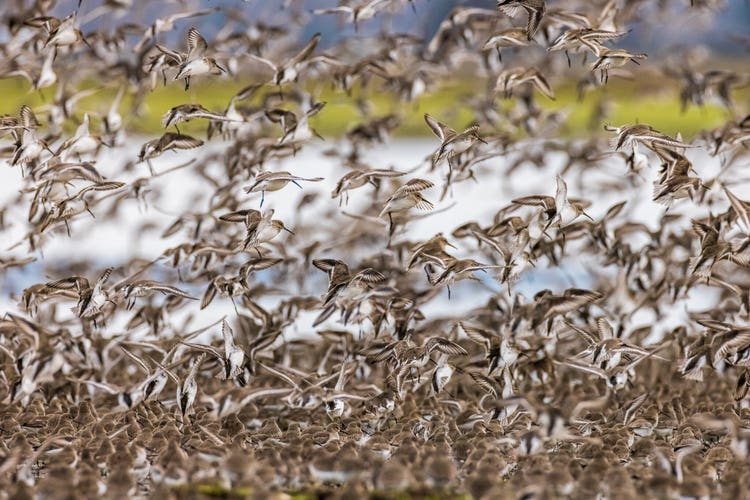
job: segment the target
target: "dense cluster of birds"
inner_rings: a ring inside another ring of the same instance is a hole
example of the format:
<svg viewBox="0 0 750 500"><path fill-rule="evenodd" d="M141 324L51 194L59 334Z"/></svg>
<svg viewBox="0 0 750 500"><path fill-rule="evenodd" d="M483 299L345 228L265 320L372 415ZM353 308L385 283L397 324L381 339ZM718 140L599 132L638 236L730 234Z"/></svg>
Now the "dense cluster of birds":
<svg viewBox="0 0 750 500"><path fill-rule="evenodd" d="M722 1L500 0L495 8L455 7L431 37L368 29L373 21L398 13L420 19L427 0L361 0L309 11L301 3L286 0L271 20L257 18L249 3L221 9L172 4L147 26L124 21L137 0L80 1L66 17L53 17L56 0L8 0L2 9L1 80L25 78L45 102L1 117L2 163L22 185L1 211L0 273L23 287L3 290L11 306L0 319L0 485L16 498L161 496L175 494L188 485L208 485L264 496L315 487L342 498L434 492L484 498L744 497L750 480L750 272L750 201L743 200L741 172L750 160L750 117L734 90L750 83L749 73L711 68L712 58L699 49L652 65L645 55L617 47L632 25L683 14L709 16L722 7ZM124 224L130 213L155 214L164 198L160 183L187 174L200 179L200 192L164 227L142 226L174 244L160 253L111 262L105 258L60 261L46 258L44 249L61 240L75 247L95 227ZM607 123L608 88L616 79L657 79L687 106L719 105L727 122L688 140L641 123ZM416 166L398 169L372 160L390 147L389 137L410 113L422 114L434 151ZM590 137L565 139L565 112L544 110L537 99L555 99L555 87L577 81L581 99L600 97ZM458 104L474 113L470 127L416 104L456 75L471 76L471 95ZM148 106L148 95L164 85L185 102L163 112L163 133L157 137L137 136L127 125ZM343 138L322 137L313 127L328 112L319 92L326 89L358 109ZM440 220L452 201L499 179L504 189L473 199L489 208L489 216L452 225ZM527 296L522 290L528 275L585 267L585 287L577 277ZM309 19L333 15L354 34L340 43L326 42L326 35L300 36ZM228 81L243 86L220 110L190 100L197 87L219 88ZM210 39L190 24L221 13L226 22ZM282 221L271 206L294 197L296 219ZM321 152L334 167L335 177L315 170L309 151ZM417 240L410 229L428 220L445 229ZM393 112L379 115L367 96L389 95ZM104 109L80 109L85 97L106 93Z"/></svg>

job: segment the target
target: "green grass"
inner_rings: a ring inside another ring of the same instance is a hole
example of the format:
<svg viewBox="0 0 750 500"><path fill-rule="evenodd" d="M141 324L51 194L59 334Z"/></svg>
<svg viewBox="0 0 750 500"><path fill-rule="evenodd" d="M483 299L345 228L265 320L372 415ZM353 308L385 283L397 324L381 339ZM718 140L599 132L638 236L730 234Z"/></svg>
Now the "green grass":
<svg viewBox="0 0 750 500"><path fill-rule="evenodd" d="M667 80L662 89L657 81L646 83L613 79L604 87L589 93L583 101L578 102L575 86L565 82L554 85L557 98L553 101L538 94L536 101L544 111L564 113L565 119L560 132L567 136L582 136L601 131L601 120L592 120L601 101L610 103L602 121L615 125L640 122L649 124L662 132L673 135L679 132L687 139L699 131L719 126L729 116L725 110L709 104L701 108L693 106L683 113L677 96L678 90L672 81ZM413 102L402 102L392 95L372 87L366 90L354 89L350 95L319 82L309 84L308 89L319 99L327 103L324 109L310 122L325 137L340 136L362 120L356 106L357 99L366 99L375 116L393 112L402 116L402 123L395 133L399 136L418 137L431 134L421 118L427 112L456 128L468 125L475 117L467 102L472 96L483 95L488 82L478 79L475 83L467 80L449 82L433 88ZM132 98L126 96L120 108L127 127L132 131L153 135L162 132L161 116L175 105L198 101L210 110L222 111L235 93L246 85L247 81L212 80L198 83L185 92L181 84L160 85L145 97L138 116L131 113ZM55 88L49 88L39 92L31 92L27 82L20 78L0 79L0 114L16 114L23 103L36 109L54 100ZM80 100L75 113L90 112L94 115L105 115L117 91L112 87L106 87ZM200 134L206 127L204 120L179 127L186 132ZM507 110L513 103L499 95L496 101L499 110ZM750 98L750 90L737 91L735 97L739 103ZM81 83L80 88L96 88L95 81Z"/></svg>

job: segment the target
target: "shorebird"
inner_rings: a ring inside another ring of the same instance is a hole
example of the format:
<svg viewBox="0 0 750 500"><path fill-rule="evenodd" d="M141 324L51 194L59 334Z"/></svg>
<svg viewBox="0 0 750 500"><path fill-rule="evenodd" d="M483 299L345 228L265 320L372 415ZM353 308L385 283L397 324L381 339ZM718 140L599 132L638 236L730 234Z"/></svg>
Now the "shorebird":
<svg viewBox="0 0 750 500"><path fill-rule="evenodd" d="M245 353L243 349L235 344L233 331L224 319L221 323L221 332L224 345L224 354L210 346L196 343L182 342L187 346L213 356L219 361L222 368L219 376L223 380L236 379L244 370Z"/></svg>
<svg viewBox="0 0 750 500"><path fill-rule="evenodd" d="M53 155L55 154L50 149L46 141L38 137L34 126L24 124L24 109L28 110L26 116L35 120L30 108L22 108L20 130L20 134L16 133L17 138L15 150L10 162L11 167L17 165L34 167L42 157L42 153L46 151ZM18 125L14 126L18 131Z"/></svg>
<svg viewBox="0 0 750 500"><path fill-rule="evenodd" d="M309 65L316 62L323 62L330 63L335 61L327 56L318 56L311 59L311 55L315 49L321 37L321 33L316 33L310 40L296 55L286 61L282 64L277 64L268 59L252 54L249 57L269 67L273 72L273 76L271 80L276 85L280 86L286 83L297 81L302 71Z"/></svg>
<svg viewBox="0 0 750 500"><path fill-rule="evenodd" d="M162 124L164 128L168 128L174 125L178 133L180 132L177 126L180 123L186 122L192 119L201 118L213 121L244 121L228 117L224 115L213 113L208 110L200 104L183 104L174 107L167 111L162 119Z"/></svg>
<svg viewBox="0 0 750 500"><path fill-rule="evenodd" d="M74 195L52 203L49 209L44 215L41 221L38 230L40 234L56 223L62 221L65 225L68 236L70 236L70 227L68 221L74 217L84 212L88 212L93 216L85 196L89 191L109 191L118 189L123 187L126 183L111 181L106 181L87 186L79 191Z"/></svg>
<svg viewBox="0 0 750 500"><path fill-rule="evenodd" d="M489 269L494 269L502 267L497 265L489 265L481 263L472 259L459 259L453 258L446 262L442 272L435 272L433 265L430 263L425 264L424 269L429 283L433 286L446 286L448 293L448 298L451 299L451 294L450 285L458 281L465 279L480 281L473 273L480 271L485 272Z"/></svg>
<svg viewBox="0 0 750 500"><path fill-rule="evenodd" d="M390 225L389 230L389 235L392 235L395 228L393 218L393 214L399 215L404 213L413 208L417 208L421 210L431 210L434 205L421 194L421 191L428 189L434 186L433 182L423 179L416 178L410 180L405 184L401 186L390 195L378 216L378 218L388 215Z"/></svg>
<svg viewBox="0 0 750 500"><path fill-rule="evenodd" d="M44 286L53 290L75 290L78 295L78 301L77 305L73 310L80 318L89 318L98 314L103 306L110 301L110 293L104 287L114 269L108 267L100 276L92 287L85 277L76 276L49 282Z"/></svg>
<svg viewBox="0 0 750 500"><path fill-rule="evenodd" d="M182 150L193 149L202 146L204 142L191 136L171 132L167 132L160 137L149 141L142 145L138 158L138 162L146 161L152 176L155 174L150 160L170 150Z"/></svg>
<svg viewBox="0 0 750 500"><path fill-rule="evenodd" d="M247 233L243 244L242 249L253 248L258 252L258 258L262 257L258 248L262 244L271 241L283 231L294 234L291 230L287 228L281 220L277 219L273 219L274 210L272 209L261 212L253 209L241 210L220 216L218 219L229 222L242 222L245 224Z"/></svg>
<svg viewBox="0 0 750 500"><path fill-rule="evenodd" d="M355 169L345 174L337 183L331 194L331 198L339 197L339 207L341 204L346 194L346 202L348 205L349 199L349 191L370 184L378 188L380 178L399 177L406 174L405 173L387 169Z"/></svg>
<svg viewBox="0 0 750 500"><path fill-rule="evenodd" d="M459 156L473 147L475 143L480 142L486 144L485 140L481 138L478 132L479 127L476 125L471 126L460 133L433 118L429 114L425 114L424 119L426 123L431 130L441 141L440 148L434 153L432 161L434 166L446 157L451 169L454 157Z"/></svg>
<svg viewBox="0 0 750 500"><path fill-rule="evenodd" d="M547 49L549 51L555 51L564 50L569 68L571 65L569 51L584 48L602 50L598 48L604 43L611 40L625 36L628 32L623 32L611 31L586 27L587 28L570 29L561 34Z"/></svg>
<svg viewBox="0 0 750 500"><path fill-rule="evenodd" d="M497 0L497 8L510 17L514 17L519 10L525 10L528 16L528 22L526 30L527 39L531 40L538 30L546 10L546 5L545 0Z"/></svg>
<svg viewBox="0 0 750 500"><path fill-rule="evenodd" d="M71 138L67 140L61 145L56 153L64 160L70 154L74 154L79 158L84 154L96 153L102 145L106 145L100 136L91 133L89 129L89 115L85 113L81 124L76 131L75 135Z"/></svg>
<svg viewBox="0 0 750 500"><path fill-rule="evenodd" d="M262 207L265 197L266 191L272 192L277 191L285 187L290 182L302 189L298 181L316 182L324 181L324 178L320 177L307 178L295 176L290 173L285 171L275 172L267 172L258 173L253 184L243 188L246 193L252 193L260 191L262 194L260 205Z"/></svg>
<svg viewBox="0 0 750 500"><path fill-rule="evenodd" d="M543 75L535 68L515 68L503 71L497 78L494 89L495 92L504 92L506 98L511 96L514 88L518 87L527 83L532 85L544 95L550 99L555 100L554 92Z"/></svg>
<svg viewBox="0 0 750 500"><path fill-rule="evenodd" d="M678 139L674 139L654 129L650 126L646 124L636 124L617 127L606 125L603 128L608 131L615 132L617 136L615 144L615 149L620 149L627 146L635 147L635 143L640 143L653 150L658 147L668 149L692 147Z"/></svg>
<svg viewBox="0 0 750 500"><path fill-rule="evenodd" d="M144 33L140 41L134 47L135 52L139 52L155 41L159 34L166 32L171 31L175 28L174 23L179 20L208 15L216 11L216 9L204 9L202 10L190 11L174 14L164 17L159 17L155 19Z"/></svg>
<svg viewBox="0 0 750 500"><path fill-rule="evenodd" d="M262 84L252 84L242 89L233 96L224 112L223 117L209 122L207 133L209 139L217 132L226 138L233 137L241 130L252 127L247 126L255 120L264 116L266 110L253 108L237 107L237 102L250 99L262 88Z"/></svg>
<svg viewBox="0 0 750 500"><path fill-rule="evenodd" d="M194 26L188 32L187 38L188 46L188 53L182 53L176 52L157 44L155 45L165 58L169 65L176 66L178 70L172 79L174 80L185 79L185 90L189 89L191 77L196 76L210 74L215 76L226 72L226 70L218 64L215 58L206 56L208 45L205 39Z"/></svg>
<svg viewBox="0 0 750 500"><path fill-rule="evenodd" d="M367 0L353 7L348 5L340 5L336 7L325 9L313 9L312 14L347 14L350 21L354 24L355 30L359 30L359 23L371 19L382 9L386 8L391 4L392 0Z"/></svg>
<svg viewBox="0 0 750 500"><path fill-rule="evenodd" d="M201 365L205 359L206 355L204 352L194 362L187 376L182 380L171 371L165 367L163 368L173 381L177 384L176 397L177 408L183 419L191 409L197 396L198 386L196 379Z"/></svg>
<svg viewBox="0 0 750 500"><path fill-rule="evenodd" d="M330 303L345 291L347 296L354 297L359 295L365 291L371 285L382 282L386 279L384 275L372 269L368 268L351 275L348 265L345 262L334 259L317 259L312 262L315 267L327 273L329 280L329 284L328 289L323 300L323 306Z"/></svg>
<svg viewBox="0 0 750 500"><path fill-rule="evenodd" d="M602 83L607 83L608 79L608 71L613 68L618 68L623 66L629 62L639 65L638 61L648 58L647 54L643 53L631 53L622 49L609 49L596 42L588 40L581 41L590 48L597 58L591 67L592 71L600 70Z"/></svg>
<svg viewBox="0 0 750 500"><path fill-rule="evenodd" d="M47 39L44 44L45 48L51 45L55 47L74 46L80 41L88 45L88 43L81 32L76 25L76 15L74 13L61 20L50 17L45 21L45 25L49 33Z"/></svg>
<svg viewBox="0 0 750 500"><path fill-rule="evenodd" d="M121 101L125 93L126 85L122 84L118 89L117 93L114 98L106 115L102 119L102 124L106 133L111 136L116 134L121 130L123 123L122 115L120 114L119 109Z"/></svg>
<svg viewBox="0 0 750 500"><path fill-rule="evenodd" d="M412 268L419 262L430 262L445 268L446 264L453 261L453 256L447 253L444 248L448 247L455 248L442 233L439 233L428 240L413 247L406 268L407 270Z"/></svg>
<svg viewBox="0 0 750 500"><path fill-rule="evenodd" d="M137 298L147 296L157 292L168 295L194 300L198 300L176 287L153 280L146 279L129 282L122 286L118 291L124 297L127 302L126 309L133 309Z"/></svg>
<svg viewBox="0 0 750 500"><path fill-rule="evenodd" d="M458 322L458 327L463 330L470 340L484 347L486 358L488 363L487 372L487 376L492 376L498 369L502 370L513 366L518 358L519 354L518 348L514 340L507 337L499 335L495 332L462 322Z"/></svg>
<svg viewBox="0 0 750 500"><path fill-rule="evenodd" d="M66 2L10 0L0 4L4 82L24 74L35 88L57 85L53 97L19 94L21 111L0 117L0 160L11 165L0 205L0 300L8 312L0 317L1 483L13 498L54 497L70 490L85 498L194 493L192 485L209 478L217 490L245 488L261 498L335 481L343 498L460 491L477 498L504 498L512 491L536 497L747 497L746 460L750 455L747 402L750 393L750 266L750 205L743 185L750 125L732 91L747 82L742 69L716 70L714 48L673 53L659 84L686 105L716 101L733 116L711 115L696 135L689 119L681 125L694 141L641 124L607 127L614 139L581 138L579 113L547 109L536 92L552 96L551 82L576 82L581 76L551 53L560 50L596 53L594 69L584 68L584 87L601 87L608 76L627 76L626 55L612 45L637 22L647 32L661 18L691 26L669 2L653 2L646 17L641 2L603 1L550 5L534 0L500 1L500 10L460 6L447 12L430 41L410 34L365 32L328 40L299 33L310 14L304 1L251 2L254 12L229 6L170 15L158 1L103 0L66 19ZM155 87L208 56L237 78L252 77L221 98L223 81L182 101ZM280 237L288 225L277 212L245 209L248 193L281 189L320 174L320 184L273 199L293 214L294 238ZM405 0L330 2L359 24L379 10L404 27L412 15ZM447 101L489 79L489 86L440 112L446 123L476 123L462 133L403 103L424 96ZM144 162L170 149L208 147L179 154L192 159L143 178L131 150L138 131ZM434 175L432 161L413 157L419 144L389 137L418 131L421 117L435 134L433 162L449 159L450 176ZM611 89L580 96L593 133L624 100ZM178 19L214 12L223 19L217 30L190 30L188 49L169 50ZM354 110L333 145L314 144L313 114L325 109L320 132L347 106ZM423 215L412 208L430 208L426 189L471 179L455 203ZM171 129L198 117L208 120L208 139ZM368 183L376 189L357 200L357 215L341 209L345 196ZM529 27L514 28L501 12L514 7L530 14ZM384 246L383 219L396 226L420 220ZM454 282L482 279L460 302L452 298ZM164 113L165 130L148 137L153 112ZM254 53L274 61L272 83L260 67ZM412 3L418 15L435 14L435 2ZM632 82L636 94L649 88L649 71ZM719 0L701 0L701 17L711 16ZM211 314L219 321L196 330L192 323ZM141 7L143 27L122 14ZM61 231L86 211L70 239ZM656 215L653 201L681 206ZM100 117L107 151L97 152ZM720 23L738 48L748 45ZM222 317L231 300L234 320ZM90 48L77 39L82 25Z"/></svg>
<svg viewBox="0 0 750 500"><path fill-rule="evenodd" d="M726 186L722 185L723 190L727 197L734 213L734 220L740 227L744 234L750 238L750 202L741 199L729 190Z"/></svg>
<svg viewBox="0 0 750 500"><path fill-rule="evenodd" d="M556 178L557 185L555 197L555 211L557 215L557 220L561 226L567 226L580 216L583 215L593 222L593 220L584 210L580 202L572 201L567 198L567 184L559 174Z"/></svg>
<svg viewBox="0 0 750 500"><path fill-rule="evenodd" d="M494 49L496 50L499 60L502 61L502 54L501 49L507 47L522 47L530 45L532 42L527 36L527 31L520 28L508 28L492 36L486 41L482 47L483 51Z"/></svg>
<svg viewBox="0 0 750 500"><path fill-rule="evenodd" d="M12 76L16 75L21 76L27 79L31 85L32 90L37 91L51 86L58 82L58 76L54 69L53 63L56 55L56 49L52 48L48 52L38 73L38 75L24 68L15 70L5 73L6 76Z"/></svg>

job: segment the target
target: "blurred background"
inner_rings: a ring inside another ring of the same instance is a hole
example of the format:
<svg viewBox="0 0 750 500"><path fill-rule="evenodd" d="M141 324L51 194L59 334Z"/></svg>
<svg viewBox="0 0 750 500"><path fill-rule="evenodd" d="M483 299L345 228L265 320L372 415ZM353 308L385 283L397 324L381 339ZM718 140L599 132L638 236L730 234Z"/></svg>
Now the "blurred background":
<svg viewBox="0 0 750 500"><path fill-rule="evenodd" d="M269 24L288 25L291 17L303 21L303 29L299 30L301 39L320 31L324 35L322 45L334 45L345 37L368 36L382 29L419 35L429 40L452 9L458 7L495 8L496 0L412 0L413 9L406 5L396 11L364 21L357 32L350 23L343 23L334 15L310 15L311 10L328 8L347 3L337 0L205 0L197 1L163 2L164 14L193 9L221 7L222 12L193 20L193 24L210 36L222 28L228 20L226 13L228 8L240 12L249 19ZM621 45L628 48L646 51L655 56L662 55L680 47L691 47L701 44L723 56L748 55L748 45L738 43L738 39L750 37L750 0L682 0L676 1L652 0L638 7L647 22L635 23L631 32ZM122 10L118 23L125 20L137 23L145 23L154 16L153 7L145 8L135 0L130 8ZM83 19L102 4L114 4L113 0L82 0L78 15ZM76 9L79 0L60 0L52 12L62 16ZM578 1L547 1L548 8L572 9ZM92 22L91 29L115 20L102 16ZM659 10L662 22L650 22ZM349 2L353 6L363 2L358 0ZM699 9L691 8L691 3L698 5Z"/></svg>
<svg viewBox="0 0 750 500"><path fill-rule="evenodd" d="M575 55L572 68L562 71L566 58L562 53L545 50L561 32L545 33L543 28L534 38L538 46L517 53L513 47L504 49L502 62L487 52L482 66L476 60L449 62L453 72L430 74L425 94L408 101L411 110L394 133L403 136L430 136L421 118L423 111L446 118L459 127L477 120L467 103L484 93L499 109L509 103L500 95L490 95L496 77L505 69L534 66L552 68L546 75L555 91L555 99L538 98L535 103L544 110L564 117L561 134L601 133L601 123L647 122L665 132L690 136L733 117L745 116L750 102L750 56L750 0L617 0L618 8L635 11L635 22L628 25L628 33L613 46L649 56L639 66L629 64L605 86L591 80L593 59ZM317 32L323 34L315 54L324 53L350 61L374 53L380 33L406 33L422 40L409 49L422 52L457 8L496 9L496 0L417 0L398 2L355 27L344 15L312 12L342 5L362 5L363 1L319 0L226 0L158 2L156 6L137 0L81 0L59 0L49 12L61 18L75 11L78 24L84 34L110 27L114 37L121 37L126 47L133 47L157 17L208 10L204 15L175 20L175 29L158 35L158 43L182 51L187 30L195 25L207 39L255 36L271 28L283 33L259 45L258 54L274 61L291 55ZM167 109L189 100L202 103L213 110L222 110L237 91L249 84L266 82L268 68L258 63L249 72L196 83L187 95L174 83L156 86L126 119L129 129L151 135L161 129L160 118ZM368 102L371 114L398 113L405 103L403 96L384 86L357 87L349 95L333 90L330 83L308 75L304 85L327 103L325 110L311 120L322 135L342 136L362 114L359 104ZM701 77L700 72L718 71L743 73L731 85L732 104L711 99L697 105L680 100L687 82ZM59 89L33 93L27 78L12 76L0 79L0 113L15 114L22 103L43 107ZM105 113L117 89L108 87L80 100L81 109L90 109L97 115ZM600 8L607 0L547 0L547 10L587 11L593 1ZM64 73L84 76L67 79L76 89L97 87L91 76L58 60L55 66ZM13 0L0 4L0 9L23 12L33 3L29 0ZM500 16L502 27L526 25L525 13L514 17ZM128 64L137 64L134 50L122 50L119 57ZM473 50L479 51L487 35L474 35ZM9 37L9 26L1 26L0 41ZM394 68L395 73L408 72L416 68ZM583 90L592 97L583 100ZM242 59L247 53L233 55Z"/></svg>

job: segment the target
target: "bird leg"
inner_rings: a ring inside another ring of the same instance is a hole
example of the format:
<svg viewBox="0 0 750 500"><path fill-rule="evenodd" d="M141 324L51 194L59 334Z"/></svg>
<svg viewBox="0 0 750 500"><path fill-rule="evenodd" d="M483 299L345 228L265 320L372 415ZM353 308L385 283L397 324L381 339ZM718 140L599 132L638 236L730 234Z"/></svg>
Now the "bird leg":
<svg viewBox="0 0 750 500"><path fill-rule="evenodd" d="M238 317L239 317L239 312L237 308L236 303L233 296L230 295L230 299L233 305L235 311Z"/></svg>

